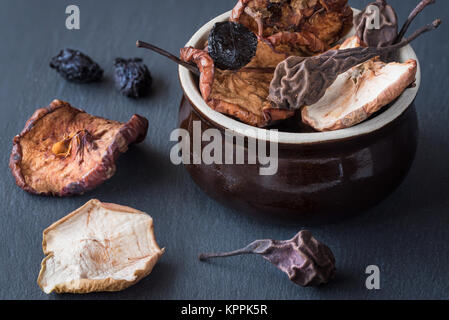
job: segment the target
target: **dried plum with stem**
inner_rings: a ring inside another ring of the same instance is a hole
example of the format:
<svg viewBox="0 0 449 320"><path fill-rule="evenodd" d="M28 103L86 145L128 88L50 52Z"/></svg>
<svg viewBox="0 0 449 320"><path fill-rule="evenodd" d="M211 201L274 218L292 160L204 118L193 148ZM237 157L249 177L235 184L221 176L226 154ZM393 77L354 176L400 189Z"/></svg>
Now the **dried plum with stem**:
<svg viewBox="0 0 449 320"><path fill-rule="evenodd" d="M290 280L296 284L304 287L309 286L316 286L328 283L334 276L336 271L335 264L335 258L330 248L315 239L309 231L303 230L296 235L293 239L287 241L265 240L259 240L252 243L245 248L227 253L211 254L202 254L198 257L202 262L210 259L230 257L239 255L254 254L262 255L263 257L289 276Z"/></svg>
<svg viewBox="0 0 449 320"><path fill-rule="evenodd" d="M145 64L144 64L142 59L138 58L129 59L117 58L114 63L115 71L115 80L116 88L125 96L136 98L142 97L148 94L151 88L152 82L152 78L151 73Z"/></svg>
<svg viewBox="0 0 449 320"><path fill-rule="evenodd" d="M222 22L220 23L216 23L210 33L208 41L208 51L214 62L217 67L223 70L236 70L240 69L249 63L256 54L258 43L258 38L253 32L243 25L233 22Z"/></svg>
<svg viewBox="0 0 449 320"><path fill-rule="evenodd" d="M103 76L103 71L101 67L89 57L78 50L68 49L62 49L59 54L51 59L50 67L54 69L63 77L68 81L80 83L86 83L100 81Z"/></svg>

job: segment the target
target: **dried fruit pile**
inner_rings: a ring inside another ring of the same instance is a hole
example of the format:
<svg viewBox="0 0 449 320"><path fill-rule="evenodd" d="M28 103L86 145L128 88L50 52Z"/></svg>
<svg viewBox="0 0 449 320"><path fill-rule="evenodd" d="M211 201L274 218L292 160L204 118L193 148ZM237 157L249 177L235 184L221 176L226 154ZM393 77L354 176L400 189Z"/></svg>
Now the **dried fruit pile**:
<svg viewBox="0 0 449 320"><path fill-rule="evenodd" d="M426 32L437 29L442 21L438 19L431 24L420 29L407 39L403 39L398 33L396 14L393 9L384 1L378 1L374 4L379 8L380 20L380 29L367 29L368 18L367 13L372 11L365 9L354 19L359 22L357 35L338 48L313 57L290 57L278 65L271 85L269 98L278 108L292 110L302 110L302 121L319 131L339 130L350 127L362 122L400 96L410 85L414 83L417 70L417 63L414 59L402 63L392 62L387 64L380 61L389 59L395 51L407 45ZM424 0L418 5L418 9L414 11L402 30L406 30L411 21L430 1ZM366 42L371 43L369 47Z"/></svg>
<svg viewBox="0 0 449 320"><path fill-rule="evenodd" d="M253 126L266 127L294 116L296 111L301 112L303 122L320 131L343 129L358 124L396 99L416 79L416 61L408 61L403 64L381 64L380 60L389 61L393 54L423 33L437 28L442 21L436 20L430 25L421 29L408 39L402 39L412 21L426 6L436 0L423 0L411 14L399 33L396 11L384 0L378 0L370 5L354 18L357 35L347 41L360 44L355 47L336 45L333 49L327 50L345 34L352 25L352 11L345 0L326 0L320 1L306 0L288 1L240 0L234 9L229 22L219 23L212 29L208 50L185 48L181 50L181 61L197 64L202 73L199 86L204 99L211 108ZM245 65L253 51L243 54L239 62L224 64L221 60L226 54L217 55L215 48L228 47L230 42L235 50L227 56L237 56L241 48L254 46L254 41L249 39L245 27L237 28L236 21L254 32L259 39L255 56ZM220 30L224 25L242 35L236 38L228 31L228 38L215 36L216 30ZM379 29L369 28L376 11L379 15ZM363 88L368 92L372 86L377 95L366 95ZM343 105L335 103L343 96L347 98ZM393 81L382 81L382 76ZM269 69L276 66L275 72ZM341 93L336 93L340 90L347 90ZM374 5L379 10L372 10Z"/></svg>
<svg viewBox="0 0 449 320"><path fill-rule="evenodd" d="M204 99L211 108L219 112L236 118L246 123L254 126L263 127L275 121L286 119L294 115L294 111L286 110L274 109L267 99L270 83L273 76L273 72L259 72L258 69L261 65L261 61L267 61L264 58L268 56L270 61L274 61L268 67L273 67L284 58L271 54L271 49L263 44L259 44L256 55L247 67L237 71L228 71L215 68L213 59L203 50L191 48L185 48L181 49L181 59L186 62L194 62L202 70L200 78L200 90Z"/></svg>
<svg viewBox="0 0 449 320"><path fill-rule="evenodd" d="M354 22L356 29L356 34L359 39L369 47L388 46L394 44L398 36L398 18L394 9L384 0L376 0L376 2L370 4L359 14L355 17ZM373 28L372 24L377 17L379 24L378 28ZM377 12L373 10L373 6L378 8ZM378 13L379 17L374 16Z"/></svg>

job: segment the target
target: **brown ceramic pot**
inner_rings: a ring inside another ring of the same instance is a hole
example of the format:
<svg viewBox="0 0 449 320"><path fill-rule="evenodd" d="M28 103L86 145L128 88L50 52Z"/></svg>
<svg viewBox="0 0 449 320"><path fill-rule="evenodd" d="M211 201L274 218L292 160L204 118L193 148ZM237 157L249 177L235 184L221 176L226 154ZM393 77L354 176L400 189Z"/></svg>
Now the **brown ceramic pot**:
<svg viewBox="0 0 449 320"><path fill-rule="evenodd" d="M418 67L416 87L407 89L397 101L381 113L369 120L352 128L332 132L318 133L294 133L280 132L278 136L278 169L275 175L260 175L260 165L190 164L186 166L194 181L210 196L225 205L241 211L304 224L319 224L337 221L349 216L360 213L383 200L400 185L410 168L416 152L418 131L417 116L413 102L420 86L420 71ZM187 130L193 140L194 121L200 121L202 133L209 128L219 129L223 138L226 130L232 131L235 135L252 138L265 137L268 130L253 128L214 111L204 102L199 91L197 78L181 66L179 72L184 95L180 108L179 119L180 128ZM216 22L226 20L229 16L229 12L211 21L198 31L187 45L197 47L202 45L212 27ZM399 51L400 60L418 59L410 45ZM225 143L223 143L223 155L225 152ZM249 145L245 144L245 151ZM203 142L202 147L208 144Z"/></svg>

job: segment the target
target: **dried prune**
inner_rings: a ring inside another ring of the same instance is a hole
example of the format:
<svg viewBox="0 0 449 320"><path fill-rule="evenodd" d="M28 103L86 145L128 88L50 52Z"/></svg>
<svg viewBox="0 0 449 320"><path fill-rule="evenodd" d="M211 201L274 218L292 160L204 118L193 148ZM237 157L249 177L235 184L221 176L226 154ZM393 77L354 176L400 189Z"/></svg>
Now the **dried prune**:
<svg viewBox="0 0 449 320"><path fill-rule="evenodd" d="M134 98L138 98L144 96L148 94L152 84L152 77L150 71L140 58L126 59L121 58L117 58L114 63L115 71L115 81L117 89L124 95L130 97Z"/></svg>
<svg viewBox="0 0 449 320"><path fill-rule="evenodd" d="M50 61L50 67L54 69L63 77L69 81L80 83L86 83L100 81L103 76L103 71L101 67L88 56L77 50L68 49L64 49Z"/></svg>
<svg viewBox="0 0 449 320"><path fill-rule="evenodd" d="M237 70L243 67L249 63L255 55L257 50L258 42L257 36L251 31L243 25L233 22L216 23L210 34L208 41L208 47L209 53L217 67L223 70Z"/></svg>

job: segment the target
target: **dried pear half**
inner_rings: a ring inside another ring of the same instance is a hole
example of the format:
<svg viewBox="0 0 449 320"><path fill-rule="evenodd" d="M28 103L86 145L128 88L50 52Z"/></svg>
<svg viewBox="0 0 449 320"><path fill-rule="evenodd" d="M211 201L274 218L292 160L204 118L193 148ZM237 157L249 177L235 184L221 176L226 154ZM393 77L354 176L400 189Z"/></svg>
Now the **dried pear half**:
<svg viewBox="0 0 449 320"><path fill-rule="evenodd" d="M95 188L105 181L113 176L116 170L115 162L120 155L128 150L129 144L142 142L145 138L148 130L148 119L135 114L127 123L123 123L93 116L81 110L72 107L69 103L58 100L54 100L47 108L38 109L26 124L22 133L14 138L12 151L10 159L10 167L18 186L30 193L42 195L66 196L82 194Z"/></svg>
<svg viewBox="0 0 449 320"><path fill-rule="evenodd" d="M38 284L45 293L77 293L82 294L94 292L113 291L121 291L137 283L149 274L164 252L157 244L154 234L153 219L145 213L128 207L91 200L80 208L52 225L43 232L43 250L46 257L42 262L42 266L38 279Z"/></svg>

